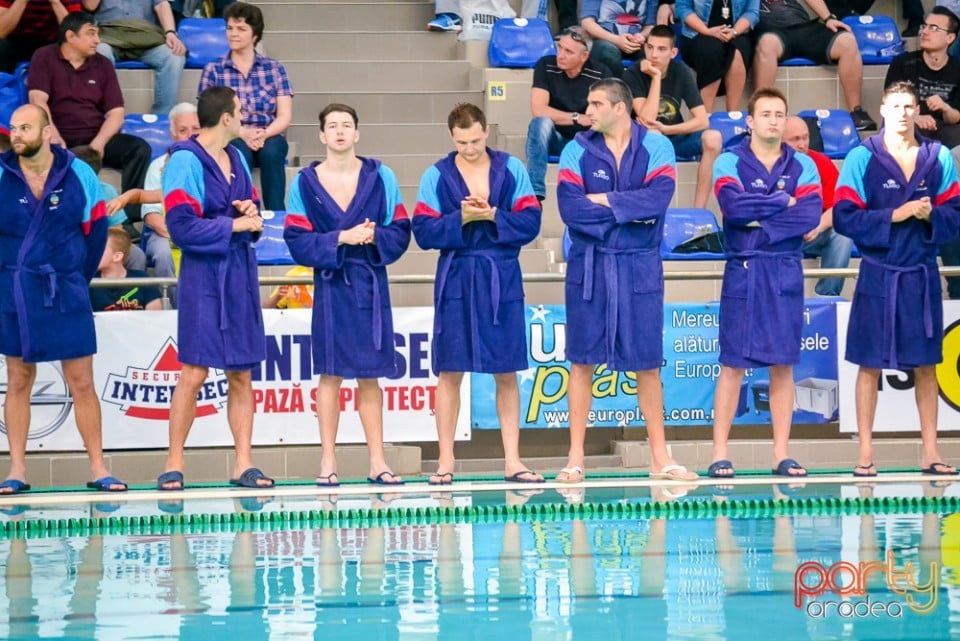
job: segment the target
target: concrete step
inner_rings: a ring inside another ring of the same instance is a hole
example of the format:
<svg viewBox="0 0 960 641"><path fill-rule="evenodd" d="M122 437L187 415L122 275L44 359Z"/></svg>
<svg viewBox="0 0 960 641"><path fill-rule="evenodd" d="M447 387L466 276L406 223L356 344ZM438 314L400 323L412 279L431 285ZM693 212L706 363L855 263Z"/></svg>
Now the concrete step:
<svg viewBox="0 0 960 641"><path fill-rule="evenodd" d="M422 24L417 30L388 32L370 29L349 32L341 31L321 31L307 30L305 25L300 25L296 30L289 31L267 30L264 35L264 54L285 62L299 60L352 60L369 59L392 60L455 60L460 58L460 48L455 37L450 37L425 31Z"/></svg>
<svg viewBox="0 0 960 641"><path fill-rule="evenodd" d="M479 73L475 72L467 61L451 60L392 61L368 60L317 60L284 62L294 93L301 92L364 92L481 90L482 86Z"/></svg>
<svg viewBox="0 0 960 641"><path fill-rule="evenodd" d="M265 24L273 31L292 31L311 28L332 31L409 31L426 30L426 25L435 15L433 2L331 2L276 2L261 6ZM447 34L435 34L441 38Z"/></svg>
<svg viewBox="0 0 960 641"><path fill-rule="evenodd" d="M343 92L326 91L297 93L293 102L293 123L302 124L314 123L319 127L318 116L320 111L333 101L346 104L358 111L362 138L365 125L372 123L394 123L445 122L449 113L455 105L466 101L482 106L483 92L479 89L474 90L402 91L381 92L377 91ZM310 159L316 160L319 156Z"/></svg>

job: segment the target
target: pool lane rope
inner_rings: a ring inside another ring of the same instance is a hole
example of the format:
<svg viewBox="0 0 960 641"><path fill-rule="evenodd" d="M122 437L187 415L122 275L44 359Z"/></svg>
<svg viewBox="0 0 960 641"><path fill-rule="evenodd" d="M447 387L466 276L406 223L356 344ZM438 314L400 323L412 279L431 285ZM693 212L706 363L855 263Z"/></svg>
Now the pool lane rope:
<svg viewBox="0 0 960 641"><path fill-rule="evenodd" d="M11 520L0 523L0 539L23 539L77 537L96 535L136 535L193 534L244 531L278 531L314 528L352 528L441 525L446 524L618 519L701 519L721 517L742 518L766 518L788 516L831 516L960 512L960 497L903 497L855 498L815 497L776 499L730 499L723 501L624 502L561 504L488 505L437 507L390 507L369 509L238 512L207 514L177 514L89 517L62 519Z"/></svg>

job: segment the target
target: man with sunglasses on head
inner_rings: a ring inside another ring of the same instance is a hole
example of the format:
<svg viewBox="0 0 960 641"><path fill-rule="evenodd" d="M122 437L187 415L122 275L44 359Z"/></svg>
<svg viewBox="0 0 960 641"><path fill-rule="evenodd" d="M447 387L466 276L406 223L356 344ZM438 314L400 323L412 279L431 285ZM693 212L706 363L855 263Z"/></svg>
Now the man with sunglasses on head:
<svg viewBox="0 0 960 641"><path fill-rule="evenodd" d="M948 54L948 49L957 39L960 20L950 9L937 5L925 17L920 27L918 50L901 54L890 63L884 84L885 89L897 82L911 82L919 98L919 111L915 121L916 132L922 137L935 139L951 150L960 144L960 60ZM941 246L941 258L944 266L960 266L960 239L954 239ZM947 277L948 294L950 299L960 299L960 277Z"/></svg>
<svg viewBox="0 0 960 641"><path fill-rule="evenodd" d="M613 75L606 66L588 61L593 40L578 26L563 30L556 38L556 55L545 56L538 61L534 69L533 84L531 91L531 109L533 117L529 125L526 146L527 168L535 194L542 203L546 195L545 178L548 155L560 155L564 146L579 132L590 128L585 114L589 89L594 82Z"/></svg>

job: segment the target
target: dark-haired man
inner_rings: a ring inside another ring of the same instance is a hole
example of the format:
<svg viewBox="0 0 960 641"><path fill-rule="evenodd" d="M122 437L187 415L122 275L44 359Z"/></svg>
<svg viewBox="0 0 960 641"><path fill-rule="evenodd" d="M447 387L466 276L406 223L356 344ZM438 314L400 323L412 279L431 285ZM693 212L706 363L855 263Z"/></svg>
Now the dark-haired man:
<svg viewBox="0 0 960 641"><path fill-rule="evenodd" d="M178 347L182 371L171 401L168 457L164 473L157 480L158 490L183 490L184 446L196 413L197 398L211 367L224 371L229 385L227 418L233 435L236 458L231 484L254 488L273 487L274 481L252 465L251 449L254 409L251 369L265 358L265 335L260 303L256 253L252 247L263 228L249 170L240 152L228 143L240 134L240 103L233 89L215 86L199 94L198 115L201 131L196 137L174 145L162 179L164 202L170 239L180 247L182 254L178 296Z"/></svg>
<svg viewBox="0 0 960 641"><path fill-rule="evenodd" d="M519 457L520 400L516 372L528 368L524 301L519 256L520 249L539 234L541 211L523 164L515 157L487 148L488 129L484 111L472 104L458 104L448 116L448 128L456 150L426 170L421 179L412 226L418 244L425 249L440 249L436 280L433 349L433 369L439 373L435 409L440 447L438 471L428 481L435 486L453 482L455 429L460 408L460 386L465 372L493 373L496 385L496 403L505 455L505 480L524 483L542 482L544 477L526 468Z"/></svg>
<svg viewBox="0 0 960 641"><path fill-rule="evenodd" d="M672 460L666 445L660 368L663 360L663 270L660 252L664 217L676 187L676 164L671 144L661 135L650 135L646 128L630 119L633 97L628 86L617 78L597 81L589 90L587 113L592 130L579 134L565 149L561 157L557 191L560 215L569 228L572 241L566 280L567 339L565 352L571 364L569 389L570 445L567 464L556 478L561 482L580 482L585 478L584 443L592 397L593 377L596 366L604 363L610 370L635 372L639 407L645 418L651 450L651 478L690 481L698 476Z"/></svg>
<svg viewBox="0 0 960 641"><path fill-rule="evenodd" d="M150 146L141 138L120 132L124 118L124 102L116 72L111 62L96 51L99 41L99 33L94 17L86 12L70 13L60 24L60 43L39 48L32 58L28 81L29 102L46 110L50 119L52 144L60 144L69 148L88 145L100 155L104 165L121 171L121 191L142 187L151 156ZM129 220L140 221L140 205L129 205L126 209Z"/></svg>

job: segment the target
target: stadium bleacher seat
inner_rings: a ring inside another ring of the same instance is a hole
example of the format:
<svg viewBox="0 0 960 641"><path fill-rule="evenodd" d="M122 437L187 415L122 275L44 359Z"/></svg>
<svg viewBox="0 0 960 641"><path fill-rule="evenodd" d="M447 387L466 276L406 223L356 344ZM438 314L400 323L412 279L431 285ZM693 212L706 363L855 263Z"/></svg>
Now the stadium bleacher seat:
<svg viewBox="0 0 960 641"><path fill-rule="evenodd" d="M191 69L203 69L208 62L220 58L229 52L229 46L226 39L226 24L223 18L185 18L178 24L178 33L181 40L188 50L185 67Z"/></svg>
<svg viewBox="0 0 960 641"><path fill-rule="evenodd" d="M0 134L9 135L8 127L10 118L15 110L28 102L26 83L27 74L29 69L29 62L19 64L12 74L0 73Z"/></svg>
<svg viewBox="0 0 960 641"><path fill-rule="evenodd" d="M840 109L828 110L824 109L806 110L797 113L800 118L816 118L823 144L823 153L833 159L843 159L847 153L860 144L860 138L852 117L847 111Z"/></svg>
<svg viewBox="0 0 960 641"><path fill-rule="evenodd" d="M857 41L863 64L889 64L895 56L905 51L904 43L894 20L887 16L848 16L842 21L850 27Z"/></svg>
<svg viewBox="0 0 960 641"><path fill-rule="evenodd" d="M115 62L115 69L150 69L150 67L142 62L138 60L133 60L119 61L119 60Z"/></svg>
<svg viewBox="0 0 960 641"><path fill-rule="evenodd" d="M715 112L710 115L710 128L717 130L721 133L723 142L723 151L728 150L739 143L743 136L749 132L745 119L747 114L742 111L731 111L729 112Z"/></svg>
<svg viewBox="0 0 960 641"><path fill-rule="evenodd" d="M264 220L264 225L259 240L254 245L259 265L291 265L295 263L283 238L283 232L286 215L286 211L275 211L265 210L261 212Z"/></svg>
<svg viewBox="0 0 960 641"><path fill-rule="evenodd" d="M806 58L798 57L780 61L779 66L783 67L800 66L816 66L816 63L812 60Z"/></svg>
<svg viewBox="0 0 960 641"><path fill-rule="evenodd" d="M692 260L717 259L723 256L722 252L705 251L695 252L675 252L676 247L686 242L718 232L719 228L716 218L710 210L701 208L669 208L664 219L664 230L661 248L661 254L664 259L677 260Z"/></svg>
<svg viewBox="0 0 960 641"><path fill-rule="evenodd" d="M173 142L171 137L169 120L166 114L127 114L124 119L124 123L121 132L139 137L147 141L151 148L151 158L156 158L166 153Z"/></svg>
<svg viewBox="0 0 960 641"><path fill-rule="evenodd" d="M498 20L493 26L488 49L488 60L491 66L505 68L533 68L538 60L544 56L556 54L556 48L550 27L546 21L534 18L506 18Z"/></svg>

